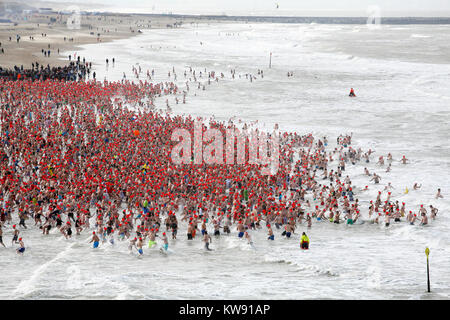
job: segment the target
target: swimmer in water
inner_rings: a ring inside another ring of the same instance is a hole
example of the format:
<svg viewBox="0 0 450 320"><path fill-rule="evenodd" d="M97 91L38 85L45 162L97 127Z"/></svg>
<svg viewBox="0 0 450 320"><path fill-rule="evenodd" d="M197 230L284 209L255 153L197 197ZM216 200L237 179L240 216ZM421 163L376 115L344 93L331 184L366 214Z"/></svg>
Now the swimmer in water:
<svg viewBox="0 0 450 320"><path fill-rule="evenodd" d="M444 198L443 197L441 194L441 190L442 189L438 188L437 193L435 197L436 199L440 198Z"/></svg>
<svg viewBox="0 0 450 320"><path fill-rule="evenodd" d="M412 211L409 211L409 212L406 217L407 223L408 221L411 225L411 221L413 220L413 215Z"/></svg>
<svg viewBox="0 0 450 320"><path fill-rule="evenodd" d="M418 215L414 214L411 219L410 222L411 225L414 225L415 220L416 222L417 217L417 216Z"/></svg>
<svg viewBox="0 0 450 320"><path fill-rule="evenodd" d="M306 220L307 222L307 227L310 228L312 227L312 218L311 218L309 213L308 212Z"/></svg>
<svg viewBox="0 0 450 320"><path fill-rule="evenodd" d="M391 184L391 182L389 182L387 186L386 185L384 189L385 191L391 189L395 189Z"/></svg>
<svg viewBox="0 0 450 320"><path fill-rule="evenodd" d="M156 233L155 229L151 228L153 229L150 229L149 236L148 247L151 248L155 245L156 245Z"/></svg>
<svg viewBox="0 0 450 320"><path fill-rule="evenodd" d="M189 240L193 240L193 233L194 227L192 226L192 222L190 222L187 230L187 239Z"/></svg>
<svg viewBox="0 0 450 320"><path fill-rule="evenodd" d="M100 240L95 231L94 230L92 238L90 242L91 244L93 241L93 248L98 248L99 242Z"/></svg>
<svg viewBox="0 0 450 320"><path fill-rule="evenodd" d="M4 247L6 248L5 244L3 242L3 238L2 240L3 234L2 225L0 222L0 244L4 246L2 247Z"/></svg>
<svg viewBox="0 0 450 320"><path fill-rule="evenodd" d="M22 239L23 238L19 238L19 243L20 247L16 250L17 254L23 254L25 252L25 248L24 243Z"/></svg>
<svg viewBox="0 0 450 320"><path fill-rule="evenodd" d="M110 234L109 237L109 241L111 245L114 245L115 241L114 234L114 230L112 229Z"/></svg>
<svg viewBox="0 0 450 320"><path fill-rule="evenodd" d="M172 239L176 239L178 224L177 220L176 219L175 214L171 217L173 217L172 220L171 226L172 230Z"/></svg>
<svg viewBox="0 0 450 320"><path fill-rule="evenodd" d="M285 238L290 238L291 236L291 232L293 231L292 227L293 228L290 224L286 224L285 226L285 230L282 235L284 235L287 237Z"/></svg>
<svg viewBox="0 0 450 320"><path fill-rule="evenodd" d="M374 181L376 185L377 184L380 182L381 178L380 176L379 176L375 173L374 172L372 179L369 181Z"/></svg>
<svg viewBox="0 0 450 320"><path fill-rule="evenodd" d="M268 240L274 240L274 236L273 231L270 224L267 224L268 232Z"/></svg>
<svg viewBox="0 0 450 320"><path fill-rule="evenodd" d="M336 211L336 213L333 218L333 223L335 224L339 224L340 222L340 211Z"/></svg>
<svg viewBox="0 0 450 320"><path fill-rule="evenodd" d="M169 247L168 240L168 239L165 232L163 232L162 236L163 244L163 248L166 252L168 249L168 245Z"/></svg>
<svg viewBox="0 0 450 320"><path fill-rule="evenodd" d="M203 221L201 227L201 232L203 236L206 231L206 219L203 219Z"/></svg>
<svg viewBox="0 0 450 320"><path fill-rule="evenodd" d="M420 189L422 185L420 184L419 186L418 183L414 183L413 188L415 190L416 190Z"/></svg>
<svg viewBox="0 0 450 320"><path fill-rule="evenodd" d="M426 213L422 213L422 217L420 225L423 226L428 224L428 218Z"/></svg>
<svg viewBox="0 0 450 320"><path fill-rule="evenodd" d="M213 241L212 240L207 231L204 232L203 240L205 244L205 249L209 251L213 250L209 248L209 244Z"/></svg>
<svg viewBox="0 0 450 320"><path fill-rule="evenodd" d="M391 217L389 213L387 212L386 211L385 220L385 226L388 227L390 225L390 221Z"/></svg>
<svg viewBox="0 0 450 320"><path fill-rule="evenodd" d="M139 255L141 255L142 257L143 253L143 242L142 237L140 237L136 245Z"/></svg>
<svg viewBox="0 0 450 320"><path fill-rule="evenodd" d="M392 162L393 158L391 153L388 153L387 158L388 161L391 162Z"/></svg>
<svg viewBox="0 0 450 320"><path fill-rule="evenodd" d="M18 243L17 239L18 241L18 236L20 232L17 228L16 230L16 225L13 225L13 235L12 244L16 244Z"/></svg>
<svg viewBox="0 0 450 320"><path fill-rule="evenodd" d="M438 211L439 210L431 205L430 206L431 218L434 220L436 218Z"/></svg>
<svg viewBox="0 0 450 320"><path fill-rule="evenodd" d="M245 227L244 226L242 223L242 221L239 221L238 225L237 223L237 229L239 233L238 232L238 237L241 238L244 236Z"/></svg>
<svg viewBox="0 0 450 320"><path fill-rule="evenodd" d="M396 222L400 222L401 214L399 209L397 209L394 215L394 221Z"/></svg>
<svg viewBox="0 0 450 320"><path fill-rule="evenodd" d="M253 242L249 233L246 231L245 234L245 238L247 239L247 243L250 245L253 245Z"/></svg>
<svg viewBox="0 0 450 320"><path fill-rule="evenodd" d="M132 251L133 247L137 249L136 247L137 237L134 237L136 238L130 240L129 243L128 248L130 252Z"/></svg>
<svg viewBox="0 0 450 320"><path fill-rule="evenodd" d="M220 221L219 221L215 219L213 220L214 230L214 236L220 236L220 230L221 226L220 225Z"/></svg>

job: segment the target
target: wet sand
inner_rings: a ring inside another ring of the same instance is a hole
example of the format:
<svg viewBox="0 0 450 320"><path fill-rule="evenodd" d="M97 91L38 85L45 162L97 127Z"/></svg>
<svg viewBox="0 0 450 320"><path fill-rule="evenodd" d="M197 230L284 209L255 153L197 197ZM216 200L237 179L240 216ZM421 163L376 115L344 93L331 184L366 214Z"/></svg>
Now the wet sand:
<svg viewBox="0 0 450 320"><path fill-rule="evenodd" d="M52 14L34 14L30 16L26 16L18 20L14 20L10 23L0 23L0 60L0 67L7 68L23 65L24 68L30 68L32 63L37 62L41 65L60 66L66 65L70 59L62 53L69 51L76 52L81 45L113 41L113 40L129 38L138 35L141 30L149 29L176 28L183 24L214 22L213 20L197 19L193 18L183 19L178 17L162 16L153 16L126 14L82 15L80 29L70 29L67 25L68 15ZM50 58L44 55L42 50L50 51ZM16 41L18 34L21 41ZM1 48L5 49L3 54Z"/></svg>

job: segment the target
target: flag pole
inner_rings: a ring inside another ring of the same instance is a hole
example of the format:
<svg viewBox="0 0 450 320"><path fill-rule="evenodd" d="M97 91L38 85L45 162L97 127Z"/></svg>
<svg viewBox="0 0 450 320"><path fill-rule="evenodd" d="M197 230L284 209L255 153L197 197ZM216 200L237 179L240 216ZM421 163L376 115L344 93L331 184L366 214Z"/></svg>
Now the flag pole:
<svg viewBox="0 0 450 320"><path fill-rule="evenodd" d="M430 287L430 283L429 266L429 255L430 251L428 247L427 247L425 251L425 253L427 257L427 284L428 292L431 292Z"/></svg>

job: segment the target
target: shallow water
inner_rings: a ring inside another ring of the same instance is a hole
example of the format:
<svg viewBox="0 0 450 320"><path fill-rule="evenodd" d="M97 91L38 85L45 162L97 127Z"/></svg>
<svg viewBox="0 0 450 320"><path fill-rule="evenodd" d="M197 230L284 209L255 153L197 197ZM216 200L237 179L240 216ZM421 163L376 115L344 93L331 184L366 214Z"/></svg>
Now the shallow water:
<svg viewBox="0 0 450 320"><path fill-rule="evenodd" d="M192 85L186 103L176 105L173 96L168 100L175 113L193 114L225 120L235 116L248 121L258 120L260 125L268 128L279 122L280 130L294 130L302 134L312 132L316 137L327 136L333 149L338 134L353 132L353 146L376 150L368 169L381 175L381 183L375 186L363 173L364 164L350 165L343 174L351 176L357 190L369 184L369 191L358 194L365 220L369 201L390 182L394 187L392 199L407 202L407 209L416 212L421 204L439 207L438 218L425 227L411 226L403 222L390 227L368 224L348 226L316 221L310 230L300 225L294 237L288 240L281 237L281 230L275 231L275 242L267 242L265 230L253 232L254 248L237 239L237 231L212 241L213 252L205 252L198 238L191 242L186 241L184 223L179 231L178 240L170 242L170 253L166 255L146 248L142 260L127 252L127 244L117 241L115 247L106 243L97 250L90 249L88 232L65 241L58 233L43 238L35 229L21 232L26 238L27 251L23 257L17 256L12 248L0 249L0 298L51 299L56 298L79 299L312 299L323 298L346 299L450 299L450 225L448 213L450 206L450 147L449 138L450 110L450 46L448 26L383 26L378 30L370 30L363 26L335 25L214 24L169 30L149 30L135 38L98 45L88 45L78 54L96 62L97 79L121 80L124 72L132 80L131 66L139 63L143 69L142 80L147 69L156 71L156 81L168 81L167 72L175 66L179 88L184 89L184 69L190 65L196 70L213 70L225 73L225 79L210 84L203 92ZM390 174L375 164L377 157L392 152L394 160ZM432 294L426 293L426 260L424 252L426 245L431 249L430 261ZM307 252L299 251L299 234L307 230L312 247ZM245 73L257 74L257 69L264 69L264 77L251 82L245 79ZM412 162L404 167L398 161L404 154ZM234 80L230 78L230 67L243 76ZM347 95L350 87L354 87L358 98L350 99ZM155 105L165 110L165 98L156 99ZM105 67L105 57L116 60L115 66ZM437 188L442 188L444 199L434 199ZM422 183L422 188L416 192L411 189L414 182ZM6 243L12 236L8 227L3 234ZM273 52L272 68L268 70L269 52ZM288 71L294 71L294 78L286 77ZM411 190L404 194L405 186Z"/></svg>

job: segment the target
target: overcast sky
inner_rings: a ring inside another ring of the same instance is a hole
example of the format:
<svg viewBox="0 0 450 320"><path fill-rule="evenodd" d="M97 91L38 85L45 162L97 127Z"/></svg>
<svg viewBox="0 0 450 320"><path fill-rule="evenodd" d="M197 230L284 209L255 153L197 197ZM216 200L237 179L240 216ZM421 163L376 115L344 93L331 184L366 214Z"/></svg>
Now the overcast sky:
<svg viewBox="0 0 450 320"><path fill-rule="evenodd" d="M309 15L313 14L324 15L358 15L363 16L367 15L368 8L375 6L379 7L382 15L387 15L442 16L450 16L450 0L52 0L61 3L97 3L103 5L103 10L128 12L163 13L171 12L176 13L205 14L253 14L276 15ZM94 4L89 4L90 9L98 9Z"/></svg>

